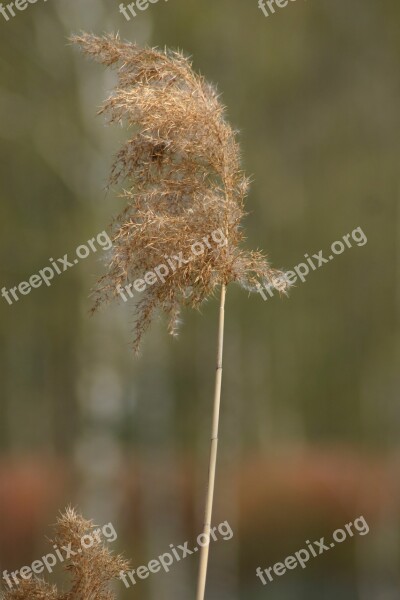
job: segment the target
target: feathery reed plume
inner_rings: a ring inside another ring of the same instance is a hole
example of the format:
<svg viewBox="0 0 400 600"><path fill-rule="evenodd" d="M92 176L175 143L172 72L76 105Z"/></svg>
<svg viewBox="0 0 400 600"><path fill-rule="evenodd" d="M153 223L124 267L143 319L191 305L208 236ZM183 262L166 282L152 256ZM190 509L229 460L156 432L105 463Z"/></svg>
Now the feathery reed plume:
<svg viewBox="0 0 400 600"><path fill-rule="evenodd" d="M250 291L258 291L262 283L286 292L287 284L281 272L271 268L263 253L244 250L239 246L244 238L240 225L244 215L244 203L249 183L240 166L240 153L235 133L225 118L225 109L213 87L193 71L190 61L180 53L139 47L134 44L121 42L117 36L98 37L83 33L70 39L101 64L118 69L118 84L99 112L105 114L111 123L125 123L132 134L115 157L109 183L127 181L123 195L127 201L123 212L116 217L112 229L113 249L107 273L99 280L95 293L94 309L118 296L119 290L140 278L141 298L136 305L137 317L133 347L136 351L156 309L168 314L170 332L175 335L181 308L185 306L196 308L221 285L221 296L210 466L204 532L209 536L214 488L221 386L224 310L226 286L233 281ZM201 552L197 600L203 600L208 559L208 545ZM158 281L154 274L167 256L179 257L179 268L168 269L163 281ZM204 241L216 230L223 236L224 243L216 247ZM203 241L203 252L193 251Z"/></svg>
<svg viewBox="0 0 400 600"><path fill-rule="evenodd" d="M52 586L41 578L33 577L27 580L20 580L19 584L4 593L1 600L114 600L115 596L108 588L110 582L118 577L121 571L128 570L129 564L120 556L115 556L104 546L100 540L93 536L93 543L91 547L82 548L82 552L80 552L63 563L63 568L71 574L72 580L72 588L67 592L59 592L56 586ZM50 541L59 548L65 547L77 550L81 548L81 541L84 536L90 533L94 526L93 522L84 519L69 507L57 520L55 528L55 537Z"/></svg>
<svg viewBox="0 0 400 600"><path fill-rule="evenodd" d="M125 123L133 133L118 153L111 170L110 183L128 180L123 194L127 202L122 213L116 217L112 229L113 250L107 273L99 280L95 293L94 311L103 303L117 297L119 286L124 287L166 262L166 256L187 257L175 271L170 267L164 283L158 281L147 286L137 304L137 317L133 347L137 349L156 309L160 309L169 315L169 329L172 334L176 332L181 306L197 307L220 285L236 281L249 291L257 291L260 284L278 286L284 291L285 286L279 278L280 272L272 269L262 254L241 249L238 244L244 239L240 224L245 213L243 204L248 188L248 180L241 170L239 148L234 132L225 119L225 111L214 88L192 70L189 60L177 52L144 49L111 36L103 37L84 34L70 38L89 55L105 65L118 68L118 85L99 112L107 115L111 123ZM194 255L191 248L215 231L222 231L227 243L219 247L209 244L200 255Z"/></svg>

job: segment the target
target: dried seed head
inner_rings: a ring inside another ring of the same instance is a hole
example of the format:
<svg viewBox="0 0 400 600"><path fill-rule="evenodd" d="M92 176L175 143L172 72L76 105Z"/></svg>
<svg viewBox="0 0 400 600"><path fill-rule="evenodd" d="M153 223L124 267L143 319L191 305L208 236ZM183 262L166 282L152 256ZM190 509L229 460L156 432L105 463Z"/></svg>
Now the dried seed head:
<svg viewBox="0 0 400 600"><path fill-rule="evenodd" d="M118 37L108 36L102 38L87 34L71 37L86 53L104 65L118 68L118 85L99 112L106 114L111 123L124 123L131 131L130 137L117 154L111 172L110 183L125 182L126 208L116 218L112 227L113 248L107 272L99 281L95 293L94 311L103 303L119 296L118 290L127 286L164 264L169 272L155 281L151 276L137 287L144 288L136 305L137 317L133 346L136 351L156 309L162 309L170 318L170 333L175 333L181 306L198 307L222 283L236 282L249 291L257 291L261 282L274 286L282 273L271 268L263 253L243 250L240 245L244 238L240 224L244 215L244 203L249 183L240 166L240 152L235 133L225 119L225 109L213 87L193 71L190 61L180 53L139 47L134 44L121 42ZM185 257L176 269L166 263L165 255ZM224 243L208 243L213 232L222 232ZM202 243L204 251L198 253L198 243ZM280 292L286 292L286 285L280 284Z"/></svg>
<svg viewBox="0 0 400 600"><path fill-rule="evenodd" d="M10 590L5 592L1 598L4 600L60 600L56 587L51 585L40 579L36 578L34 578L27 580L21 580L18 585Z"/></svg>
<svg viewBox="0 0 400 600"><path fill-rule="evenodd" d="M127 570L129 564L120 556L114 556L104 544L102 539L91 535L91 541L82 547L82 552L73 557L66 568L72 574L72 588L67 594L63 595L62 600L78 600L82 599L111 600L115 597L108 589L109 583L119 575L121 571ZM68 544L72 544L72 548L79 549L85 535L89 535L95 526L93 522L85 520L72 509L68 509L57 521L56 534L53 543L60 547L68 547Z"/></svg>
<svg viewBox="0 0 400 600"><path fill-rule="evenodd" d="M83 547L82 542L83 536L90 534L94 526L93 522L85 520L73 510L69 508L58 519L55 528L56 535L52 541L56 549L70 548L74 554L67 561L62 563L65 570L70 572L72 579L72 587L67 593L59 592L55 586L51 586L42 579L34 577L28 580L20 580L19 585L13 587L3 595L2 600L114 600L115 596L108 589L110 582L119 576L120 572L128 570L129 564L120 556L115 556L103 545L103 541L92 534L90 547Z"/></svg>

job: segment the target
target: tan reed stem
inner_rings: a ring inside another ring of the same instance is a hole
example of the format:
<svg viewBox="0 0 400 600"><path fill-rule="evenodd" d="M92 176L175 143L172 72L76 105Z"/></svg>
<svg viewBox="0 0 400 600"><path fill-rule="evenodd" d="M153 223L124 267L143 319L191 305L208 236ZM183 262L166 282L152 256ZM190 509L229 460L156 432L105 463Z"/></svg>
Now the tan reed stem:
<svg viewBox="0 0 400 600"><path fill-rule="evenodd" d="M224 283L221 289L218 338L217 363L215 385L213 414L210 457L208 486L206 500L205 517L203 533L208 541L207 544L201 547L197 593L196 600L204 600L206 582L209 551L210 534L212 513L215 481L218 441L219 419L221 394L222 374L223 345L224 337L224 325L226 286Z"/></svg>

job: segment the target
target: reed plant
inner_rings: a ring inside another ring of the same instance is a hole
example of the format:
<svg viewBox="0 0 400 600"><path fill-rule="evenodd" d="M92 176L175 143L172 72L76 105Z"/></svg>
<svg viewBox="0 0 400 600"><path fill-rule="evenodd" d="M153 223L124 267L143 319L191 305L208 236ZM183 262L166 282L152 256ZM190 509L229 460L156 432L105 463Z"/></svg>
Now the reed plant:
<svg viewBox="0 0 400 600"><path fill-rule="evenodd" d="M116 69L118 80L115 88L99 111L112 123L125 125L130 135L116 156L111 169L110 184L123 183L124 209L114 220L110 229L113 246L106 273L101 277L94 291L94 311L106 303L119 297L119 290L154 270L166 256L191 256L179 269L171 270L164 282L154 281L138 296L133 309L136 316L132 347L136 351L155 314L160 311L167 314L170 334L176 335L183 307L197 308L220 287L220 305L215 390L214 396L209 474L203 534L209 537L211 523L216 467L221 391L224 329L224 310L227 285L237 283L248 291L258 291L261 286L272 286L285 294L287 283L281 272L273 269L262 252L245 250L242 246L244 234L241 224L245 215L244 204L250 182L242 170L237 135L226 119L226 111L215 88L192 69L191 61L180 52L140 47L136 44L124 42L112 35L101 37L84 33L70 38L89 56L106 66ZM218 230L223 232L227 243L219 247L207 246L202 253L195 255L191 251L199 241ZM208 545L201 550L197 600L204 599L209 549Z"/></svg>

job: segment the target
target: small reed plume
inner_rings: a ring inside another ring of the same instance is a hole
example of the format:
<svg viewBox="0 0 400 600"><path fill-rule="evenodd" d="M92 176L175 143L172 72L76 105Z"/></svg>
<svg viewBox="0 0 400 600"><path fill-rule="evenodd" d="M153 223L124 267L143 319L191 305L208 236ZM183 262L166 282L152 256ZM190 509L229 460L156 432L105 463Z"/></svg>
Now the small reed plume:
<svg viewBox="0 0 400 600"><path fill-rule="evenodd" d="M103 545L102 541L93 536L93 546L86 548L82 548L82 552L78 553L62 564L64 569L70 573L72 580L71 589L67 592L60 592L56 586L51 585L41 578L36 577L26 580L20 580L20 583L4 593L1 600L115 600L115 596L109 589L110 582L118 577L121 571L128 570L129 564L120 556L115 556ZM84 536L90 533L94 526L93 522L86 520L70 508L58 518L55 528L55 538L49 541L58 548L69 547L76 553L81 546L81 541Z"/></svg>
<svg viewBox="0 0 400 600"><path fill-rule="evenodd" d="M214 88L204 78L193 71L190 61L180 53L139 47L134 44L121 42L118 37L83 34L70 38L87 54L106 66L117 69L118 85L100 109L112 123L125 124L132 134L117 154L111 171L110 184L124 182L125 209L115 218L111 233L113 247L107 273L99 280L95 293L94 309L118 296L118 290L151 273L170 256L186 257L178 269L170 269L164 281L149 282L136 304L136 323L133 346L136 351L156 311L161 310L169 316L169 331L175 335L181 308L185 306L196 308L220 286L221 294L217 366L209 485L204 532L209 535L214 484L222 369L222 353L225 293L228 283L235 282L250 291L258 291L261 285L274 287L285 293L287 285L282 273L272 268L263 254L246 250L241 247L244 237L241 225L249 183L240 166L240 152L235 133L225 118L225 110ZM225 243L217 247L209 245L199 255L193 251L197 243L216 231L223 233ZM197 600L203 600L209 546L202 549Z"/></svg>

